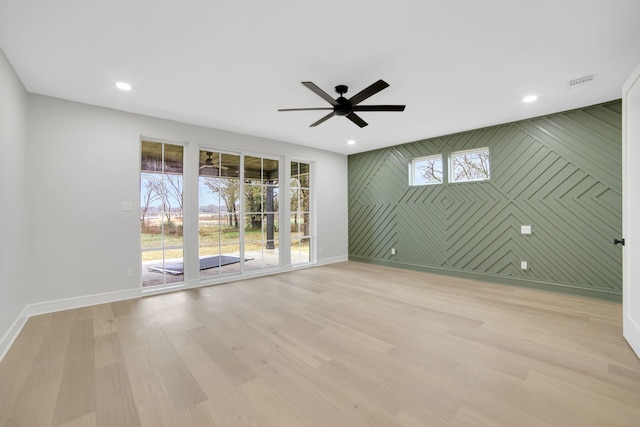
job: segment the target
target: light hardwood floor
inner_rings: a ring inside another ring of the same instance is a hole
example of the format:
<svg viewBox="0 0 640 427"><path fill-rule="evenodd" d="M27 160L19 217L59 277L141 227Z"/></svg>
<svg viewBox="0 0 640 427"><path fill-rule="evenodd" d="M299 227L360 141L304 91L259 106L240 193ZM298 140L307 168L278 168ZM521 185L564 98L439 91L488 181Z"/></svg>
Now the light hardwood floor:
<svg viewBox="0 0 640 427"><path fill-rule="evenodd" d="M436 426L640 426L640 362L621 336L621 304L350 262L346 262L244 281L32 317L0 365L0 426Z"/></svg>

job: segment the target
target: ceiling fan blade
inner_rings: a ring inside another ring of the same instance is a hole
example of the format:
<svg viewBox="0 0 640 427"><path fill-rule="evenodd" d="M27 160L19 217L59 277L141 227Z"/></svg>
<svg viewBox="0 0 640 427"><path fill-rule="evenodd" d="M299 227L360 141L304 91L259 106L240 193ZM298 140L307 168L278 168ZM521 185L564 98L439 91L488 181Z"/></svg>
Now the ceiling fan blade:
<svg viewBox="0 0 640 427"><path fill-rule="evenodd" d="M366 106L357 106L353 107L353 111L404 111L406 106L404 105L368 105Z"/></svg>
<svg viewBox="0 0 640 427"><path fill-rule="evenodd" d="M310 125L310 127L314 127L322 123L335 115L335 111L333 111L319 120Z"/></svg>
<svg viewBox="0 0 640 427"><path fill-rule="evenodd" d="M382 80L378 80L378 81L372 84L349 99L349 102L354 106L359 103L382 90L390 86L389 84Z"/></svg>
<svg viewBox="0 0 640 427"><path fill-rule="evenodd" d="M302 111L321 110L333 110L333 108L331 107L323 107L319 108L300 108L282 109L278 109L278 111Z"/></svg>
<svg viewBox="0 0 640 427"><path fill-rule="evenodd" d="M332 105L338 105L337 101L324 91L318 87L318 86L311 82L302 82L302 84Z"/></svg>
<svg viewBox="0 0 640 427"><path fill-rule="evenodd" d="M360 117L356 114L352 112L348 114L345 116L349 119L361 128L362 128L368 125L368 123L366 122Z"/></svg>
<svg viewBox="0 0 640 427"><path fill-rule="evenodd" d="M215 168L223 170L225 170L229 169L229 167L215 163L210 163L212 164L202 164L200 165L200 169L211 168Z"/></svg>

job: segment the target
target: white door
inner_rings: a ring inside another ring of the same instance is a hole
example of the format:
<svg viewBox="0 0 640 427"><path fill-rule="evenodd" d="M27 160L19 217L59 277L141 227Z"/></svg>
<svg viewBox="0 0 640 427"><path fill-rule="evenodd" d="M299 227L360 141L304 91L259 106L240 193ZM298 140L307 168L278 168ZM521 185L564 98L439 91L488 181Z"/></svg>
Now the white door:
<svg viewBox="0 0 640 427"><path fill-rule="evenodd" d="M640 166L640 112L640 64L638 64L623 87L623 139L622 154L623 172L622 176L623 186L623 234L624 238L623 261L623 335L638 356L640 356Z"/></svg>

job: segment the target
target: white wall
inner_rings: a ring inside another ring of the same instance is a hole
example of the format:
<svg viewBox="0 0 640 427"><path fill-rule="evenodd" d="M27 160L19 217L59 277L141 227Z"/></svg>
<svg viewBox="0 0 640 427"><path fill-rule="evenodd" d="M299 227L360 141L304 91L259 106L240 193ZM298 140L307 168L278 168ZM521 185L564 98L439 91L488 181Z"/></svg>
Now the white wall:
<svg viewBox="0 0 640 427"><path fill-rule="evenodd" d="M28 291L27 287L29 266L27 255L27 208L25 195L28 191L23 173L23 167L27 138L26 134L27 100L27 93L5 56L0 48L0 359L7 349L7 345L19 330L24 320L21 316L28 302Z"/></svg>
<svg viewBox="0 0 640 427"><path fill-rule="evenodd" d="M29 244L30 272L29 303L37 303L104 293L139 289L139 276L127 280L125 273L127 267L139 271L139 222L137 210L122 212L122 202L132 202L134 207L139 204L139 142L141 135L171 141L188 141L190 146L205 144L228 150L280 156L315 162L316 181L317 225L318 263L347 259L347 156L266 139L158 119L36 95L28 95L28 155Z"/></svg>

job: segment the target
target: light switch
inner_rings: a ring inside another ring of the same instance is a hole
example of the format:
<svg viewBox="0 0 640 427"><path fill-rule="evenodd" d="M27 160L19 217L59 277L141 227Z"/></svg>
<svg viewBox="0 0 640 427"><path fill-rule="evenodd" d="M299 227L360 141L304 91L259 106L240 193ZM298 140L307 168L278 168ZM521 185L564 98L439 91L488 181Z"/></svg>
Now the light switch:
<svg viewBox="0 0 640 427"><path fill-rule="evenodd" d="M529 225L522 225L521 228L521 234L532 234L532 227Z"/></svg>

